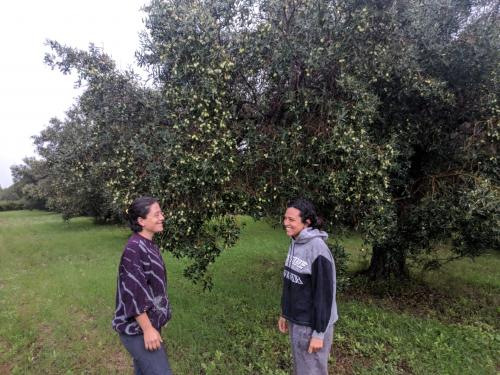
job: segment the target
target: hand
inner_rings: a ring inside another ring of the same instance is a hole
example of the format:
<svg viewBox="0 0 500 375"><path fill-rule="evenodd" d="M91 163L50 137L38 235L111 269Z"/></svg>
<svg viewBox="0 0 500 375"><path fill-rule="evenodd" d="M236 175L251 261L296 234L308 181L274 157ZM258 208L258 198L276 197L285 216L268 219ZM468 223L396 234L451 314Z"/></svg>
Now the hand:
<svg viewBox="0 0 500 375"><path fill-rule="evenodd" d="M278 327L280 332L283 333L287 333L288 331L288 324L286 319L280 316L279 320L278 321Z"/></svg>
<svg viewBox="0 0 500 375"><path fill-rule="evenodd" d="M159 333L154 327L151 327L145 331L144 332L144 341L145 349L149 351L154 351L160 348L163 341L160 334Z"/></svg>
<svg viewBox="0 0 500 375"><path fill-rule="evenodd" d="M322 349L323 347L323 340L318 338L312 337L309 344L308 353L314 353Z"/></svg>

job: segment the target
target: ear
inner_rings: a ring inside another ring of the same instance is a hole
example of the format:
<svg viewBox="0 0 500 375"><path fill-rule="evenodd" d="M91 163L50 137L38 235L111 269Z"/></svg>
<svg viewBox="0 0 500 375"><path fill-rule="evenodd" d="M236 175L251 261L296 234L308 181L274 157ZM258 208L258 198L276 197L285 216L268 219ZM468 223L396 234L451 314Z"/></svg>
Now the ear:
<svg viewBox="0 0 500 375"><path fill-rule="evenodd" d="M143 227L144 225L144 219L142 217L138 217L137 221L140 226Z"/></svg>
<svg viewBox="0 0 500 375"><path fill-rule="evenodd" d="M308 228L311 224L311 220L310 219L306 219L306 222L305 223Z"/></svg>

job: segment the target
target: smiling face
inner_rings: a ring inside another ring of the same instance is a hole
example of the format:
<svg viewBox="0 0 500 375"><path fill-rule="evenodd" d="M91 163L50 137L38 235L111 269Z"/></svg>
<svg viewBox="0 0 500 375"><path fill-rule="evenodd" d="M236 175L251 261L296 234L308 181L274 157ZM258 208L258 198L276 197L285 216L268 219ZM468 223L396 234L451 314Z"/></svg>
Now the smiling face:
<svg viewBox="0 0 500 375"><path fill-rule="evenodd" d="M137 221L142 228L142 231L139 232L140 235L151 240L154 234L163 231L164 216L158 203L155 203L150 206L148 213L145 218L139 217Z"/></svg>
<svg viewBox="0 0 500 375"><path fill-rule="evenodd" d="M301 212L297 209L292 207L288 207L286 211L284 216L283 223L286 233L290 237L296 238L304 228L306 228L309 224L307 220L305 224L302 221Z"/></svg>

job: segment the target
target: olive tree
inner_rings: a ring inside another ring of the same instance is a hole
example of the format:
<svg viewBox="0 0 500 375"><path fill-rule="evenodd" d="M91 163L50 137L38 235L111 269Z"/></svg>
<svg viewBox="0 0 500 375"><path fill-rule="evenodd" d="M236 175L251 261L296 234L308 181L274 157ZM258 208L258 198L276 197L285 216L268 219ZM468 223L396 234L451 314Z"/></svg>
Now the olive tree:
<svg viewBox="0 0 500 375"><path fill-rule="evenodd" d="M336 2L316 0L290 1L208 1L172 0L154 1L145 9L148 15L139 58L143 66L148 68L174 113L171 122L187 136L192 137L194 145L187 155L188 174L198 179L199 155L208 148L225 156L214 160L208 155L202 158L212 176L227 168L228 185L211 185L210 189L218 194L222 187L231 198L241 197L240 209L255 216L280 215L286 200L294 195L304 195L314 200L333 226L349 226L359 229L374 250L368 272L372 277L407 276L407 259L424 260L427 267L440 264L435 245L450 239L454 256L477 255L487 248L498 246L498 171L496 157L498 134L498 5L488 1L358 1ZM223 204L221 214L233 211Z"/></svg>
<svg viewBox="0 0 500 375"><path fill-rule="evenodd" d="M65 120L52 119L51 124L34 139L38 152L49 165L50 186L46 193L50 209L62 212L66 218L86 214L101 220L120 220L128 206L135 197L146 194L158 197L166 213L165 230L159 238L162 248L170 250L176 257L186 257L194 261L185 271L193 280L202 282L204 286L211 286L210 276L206 272L208 266L224 248L233 244L238 233L235 217L227 215L239 212L238 195L230 192L229 186L234 183L236 144L229 129L221 134L220 130L226 128L226 114L221 110L219 117L211 117L210 121L199 120L204 116L201 109L197 117L184 118L183 112L194 93L185 92L183 96L174 96L172 92L145 85L133 72L118 72L112 60L102 51L92 46L86 52L50 41L51 53L45 57L49 65L66 73L75 72L84 91L77 102L67 113ZM206 138L212 132L213 139Z"/></svg>
<svg viewBox="0 0 500 375"><path fill-rule="evenodd" d="M10 191L15 192L16 199L20 199L22 196L23 207L29 209L46 209L46 198L44 193L39 190L42 185L47 173L45 161L37 159L33 157L27 157L23 159L23 164L15 165L11 166L11 173L13 180L13 185L9 187Z"/></svg>

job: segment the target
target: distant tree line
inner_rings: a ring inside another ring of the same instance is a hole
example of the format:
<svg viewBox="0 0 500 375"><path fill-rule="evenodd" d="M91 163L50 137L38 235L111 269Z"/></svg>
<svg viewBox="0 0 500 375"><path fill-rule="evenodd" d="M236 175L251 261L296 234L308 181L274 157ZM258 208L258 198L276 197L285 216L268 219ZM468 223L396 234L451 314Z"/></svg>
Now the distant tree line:
<svg viewBox="0 0 500 375"><path fill-rule="evenodd" d="M40 160L26 160L23 166L14 167L16 182L32 175L23 188L23 195L46 202L47 207L69 218L84 214L102 221L118 220L131 199L145 193L161 198L168 220L161 240L163 248L193 261L185 272L196 281L211 282L206 270L224 248L235 243L239 232L235 214L279 218L288 199L301 194L317 203L331 230L354 227L374 249L367 273L374 278L407 277L409 259L431 269L455 257L479 255L488 248L498 248L500 215L498 150L499 138L499 3L488 0L409 0L391 1L263 0L223 1L153 0L146 8L145 28L136 58L149 75L146 81L131 71L119 71L110 57L94 45L84 52L50 40L46 63L65 74L76 73L83 92L63 119L52 119L48 127L34 138ZM442 243L449 244L453 255L444 257L436 249Z"/></svg>
<svg viewBox="0 0 500 375"><path fill-rule="evenodd" d="M30 191L36 186L41 179L39 175L35 176L37 165L44 165L44 161L39 161L32 157L28 157L23 159L23 164L17 165L11 167L11 173L14 183L5 188L0 187L0 211L6 211L28 209L46 209L45 202L45 198L38 196L33 196Z"/></svg>

